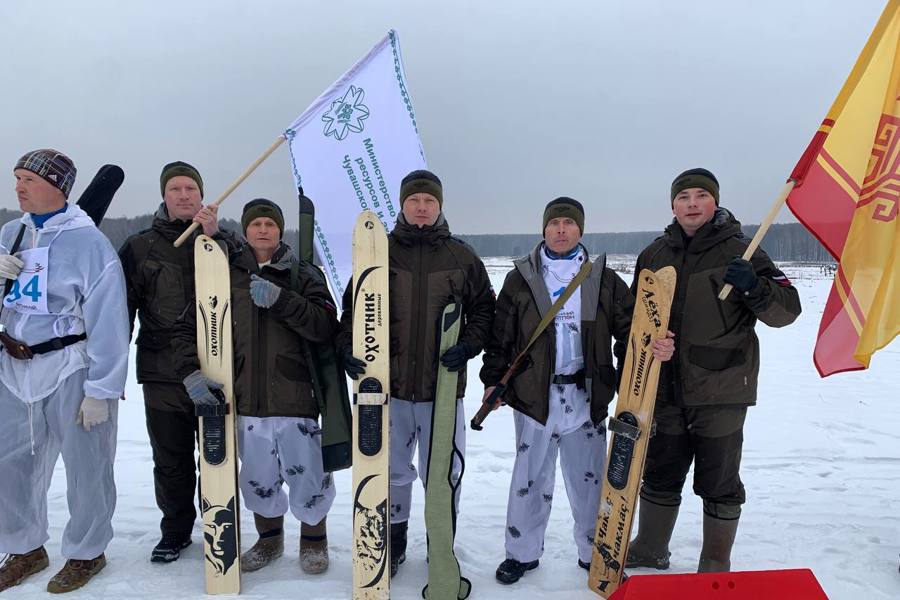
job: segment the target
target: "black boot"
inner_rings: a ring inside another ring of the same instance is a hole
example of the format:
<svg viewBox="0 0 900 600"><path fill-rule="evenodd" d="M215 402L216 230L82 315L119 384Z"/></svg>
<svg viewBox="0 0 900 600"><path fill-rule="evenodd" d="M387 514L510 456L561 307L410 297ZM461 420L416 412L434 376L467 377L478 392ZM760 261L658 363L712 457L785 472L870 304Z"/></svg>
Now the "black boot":
<svg viewBox="0 0 900 600"><path fill-rule="evenodd" d="M164 533L160 541L154 548L151 553L151 562L167 563L175 561L179 559L181 551L188 547L191 543L190 533L184 534Z"/></svg>
<svg viewBox="0 0 900 600"><path fill-rule="evenodd" d="M698 573L717 572L729 572L731 567L730 556L732 548L736 535L739 519L719 519L704 513L703 528L703 543L698 568Z"/></svg>
<svg viewBox="0 0 900 600"><path fill-rule="evenodd" d="M667 506L656 504L641 497L640 503L638 532L636 538L630 543L626 560L626 568L644 567L665 570L670 566L669 558L671 554L668 548L679 510L679 505Z"/></svg>
<svg viewBox="0 0 900 600"><path fill-rule="evenodd" d="M526 572L537 568L539 564L538 560L523 563L513 559L505 559L498 567L496 573L496 579L501 583L507 585L517 582Z"/></svg>
<svg viewBox="0 0 900 600"><path fill-rule="evenodd" d="M390 565L392 578L396 575L399 569L399 565L405 562L406 556L405 555L407 544L407 536L408 522L403 522L399 523L390 523Z"/></svg>

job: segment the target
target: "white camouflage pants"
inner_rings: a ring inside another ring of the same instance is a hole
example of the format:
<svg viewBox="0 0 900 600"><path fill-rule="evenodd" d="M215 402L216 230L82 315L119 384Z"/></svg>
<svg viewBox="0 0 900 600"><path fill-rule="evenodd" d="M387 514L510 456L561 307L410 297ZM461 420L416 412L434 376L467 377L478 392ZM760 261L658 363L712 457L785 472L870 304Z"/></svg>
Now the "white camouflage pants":
<svg viewBox="0 0 900 600"><path fill-rule="evenodd" d="M335 497L335 489L331 473L323 472L321 446L321 429L314 419L294 417L258 417L238 416L239 451L241 460L239 482L245 505L248 509L266 518L275 518L285 515L289 507L296 518L306 524L316 525L328 514ZM282 489L285 482L289 487L289 495Z"/></svg>
<svg viewBox="0 0 900 600"><path fill-rule="evenodd" d="M550 423L545 427L516 410L514 415L517 453L512 475L508 503L505 541L506 557L522 562L529 562L541 558L544 548L544 537L550 514L555 484L557 454L559 454L566 490L574 520L573 534L580 560L590 563L599 504L601 481L606 454L606 435L605 426L595 427L590 420L570 432L562 433Z"/></svg>
<svg viewBox="0 0 900 600"><path fill-rule="evenodd" d="M67 484L67 500L70 518L62 534L61 554L65 559L91 560L104 552L113 535L111 522L116 503L116 492L113 469L116 447L118 399L109 400L110 419L86 432L76 421L84 396L83 387L87 371L83 368L66 378L53 394L33 404L29 416L29 406L13 395L4 385L0 385L0 552L20 554L36 549L48 541L47 495L56 461L61 451L64 460Z"/></svg>
<svg viewBox="0 0 900 600"><path fill-rule="evenodd" d="M426 482L431 436L431 430L433 402L413 402L392 398L390 402L390 494L391 506L390 523L407 522L410 516L413 483L419 476L424 486ZM456 430L454 438L456 447L465 456L465 417L462 398L457 400ZM453 462L452 476L454 485L458 482L462 468L462 463L456 455ZM461 485L454 496L454 509L458 514ZM411 460L418 444L418 471Z"/></svg>

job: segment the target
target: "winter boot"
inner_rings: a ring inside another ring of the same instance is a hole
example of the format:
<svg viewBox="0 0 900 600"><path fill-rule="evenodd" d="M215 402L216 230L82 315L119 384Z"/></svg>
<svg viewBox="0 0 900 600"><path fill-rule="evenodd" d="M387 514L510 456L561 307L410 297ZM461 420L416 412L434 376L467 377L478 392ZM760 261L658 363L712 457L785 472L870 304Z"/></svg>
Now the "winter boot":
<svg viewBox="0 0 900 600"><path fill-rule="evenodd" d="M326 527L326 516L317 525L309 525L301 522L300 561L302 570L308 574L319 574L325 572L329 566L328 545Z"/></svg>
<svg viewBox="0 0 900 600"><path fill-rule="evenodd" d="M703 543L698 568L698 573L720 572L729 572L731 567L730 556L738 525L740 519L719 519L704 513L703 528Z"/></svg>
<svg viewBox="0 0 900 600"><path fill-rule="evenodd" d="M163 563L167 563L175 561L179 559L181 550L187 548L192 542L189 533L185 535L181 534L167 533L163 533L161 540L154 548L151 553L151 562Z"/></svg>
<svg viewBox="0 0 900 600"><path fill-rule="evenodd" d="M88 560L81 560L73 559L67 560L62 569L48 582L47 591L51 593L66 593L80 588L87 584L93 576L100 572L106 565L105 555L101 553L98 557Z"/></svg>
<svg viewBox="0 0 900 600"><path fill-rule="evenodd" d="M511 559L505 559L498 567L496 571L496 578L501 584L508 585L517 582L526 572L534 569L539 566L539 561L536 560L524 563Z"/></svg>
<svg viewBox="0 0 900 600"><path fill-rule="evenodd" d="M0 592L8 588L15 586L19 584L31 575L41 571L49 566L49 561L48 556L43 546L24 554L8 554L6 558L0 566Z"/></svg>
<svg viewBox="0 0 900 600"><path fill-rule="evenodd" d="M668 569L670 565L669 558L671 554L668 547L676 521L679 509L679 505L671 506L658 505L641 497L640 503L638 532L636 538L629 544L625 567L630 568L642 567L663 570Z"/></svg>
<svg viewBox="0 0 900 600"><path fill-rule="evenodd" d="M254 521L259 537L256 543L246 552L241 555L241 572L248 572L255 571L267 565L282 555L284 550L284 532L283 527L284 517L266 518L254 512Z"/></svg>
<svg viewBox="0 0 900 600"><path fill-rule="evenodd" d="M407 536L408 522L403 522L399 523L390 523L390 565L392 578L396 575L399 569L399 565L405 562L405 555L407 544Z"/></svg>

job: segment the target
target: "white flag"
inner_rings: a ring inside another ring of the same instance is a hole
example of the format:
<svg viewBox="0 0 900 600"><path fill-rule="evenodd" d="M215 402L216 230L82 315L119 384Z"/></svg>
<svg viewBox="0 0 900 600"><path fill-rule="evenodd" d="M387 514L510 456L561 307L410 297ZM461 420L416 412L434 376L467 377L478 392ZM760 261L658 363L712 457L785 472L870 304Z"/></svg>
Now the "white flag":
<svg viewBox="0 0 900 600"><path fill-rule="evenodd" d="M391 30L369 53L354 65L293 122L284 134L289 144L295 182L316 205L315 247L339 305L352 272L352 231L358 212L366 208L378 214L388 231L392 229L400 210L399 191L402 178L412 170L427 168L406 83L397 32Z"/></svg>

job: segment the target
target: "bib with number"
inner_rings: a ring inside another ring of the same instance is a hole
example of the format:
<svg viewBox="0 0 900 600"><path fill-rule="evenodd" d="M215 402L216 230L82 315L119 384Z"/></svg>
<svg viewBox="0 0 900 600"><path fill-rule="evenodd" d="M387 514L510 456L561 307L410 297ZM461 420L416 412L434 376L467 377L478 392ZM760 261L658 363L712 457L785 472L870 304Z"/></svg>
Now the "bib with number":
<svg viewBox="0 0 900 600"><path fill-rule="evenodd" d="M24 314L49 314L47 306L48 267L49 247L42 247L19 252L19 258L23 261L24 265L17 279L13 281L10 291L3 299L3 306Z"/></svg>

